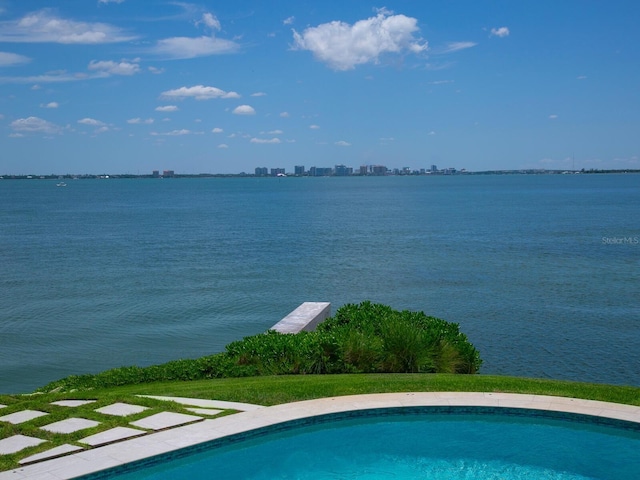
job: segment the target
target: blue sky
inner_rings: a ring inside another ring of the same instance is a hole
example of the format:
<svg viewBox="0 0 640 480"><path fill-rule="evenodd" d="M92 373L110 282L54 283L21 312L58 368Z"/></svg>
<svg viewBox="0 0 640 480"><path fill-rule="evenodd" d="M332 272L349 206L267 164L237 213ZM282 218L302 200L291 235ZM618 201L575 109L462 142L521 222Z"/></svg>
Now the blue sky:
<svg viewBox="0 0 640 480"><path fill-rule="evenodd" d="M640 6L634 1L558 0L524 1L441 0L427 1L265 1L249 0L188 2L127 0L0 0L0 174L139 173L169 169L181 173L253 173L255 167L334 166L386 165L391 168L427 168L432 164L469 170L543 168L640 168Z"/></svg>

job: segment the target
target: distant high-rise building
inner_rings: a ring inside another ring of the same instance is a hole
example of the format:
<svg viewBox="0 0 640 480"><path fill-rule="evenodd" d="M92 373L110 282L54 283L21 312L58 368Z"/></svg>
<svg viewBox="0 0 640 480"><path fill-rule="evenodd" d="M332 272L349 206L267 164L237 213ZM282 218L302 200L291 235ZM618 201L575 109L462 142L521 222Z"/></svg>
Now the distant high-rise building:
<svg viewBox="0 0 640 480"><path fill-rule="evenodd" d="M273 176L284 175L285 173L285 169L283 168L271 168L270 172L272 177Z"/></svg>
<svg viewBox="0 0 640 480"><path fill-rule="evenodd" d="M372 169L372 174L380 176L388 174L387 173L387 167L383 165L373 165L371 171Z"/></svg>
<svg viewBox="0 0 640 480"><path fill-rule="evenodd" d="M354 170L350 167L346 167L345 165L335 165L335 167L334 171L336 176L348 176L352 174Z"/></svg>
<svg viewBox="0 0 640 480"><path fill-rule="evenodd" d="M168 178L176 176L174 170L164 170L163 173L163 177Z"/></svg>
<svg viewBox="0 0 640 480"><path fill-rule="evenodd" d="M436 173L438 170L436 165L431 165L430 169L431 173Z"/></svg>
<svg viewBox="0 0 640 480"><path fill-rule="evenodd" d="M305 174L305 170L304 166L300 165L294 167L294 174L298 176L301 176Z"/></svg>
<svg viewBox="0 0 640 480"><path fill-rule="evenodd" d="M159 170L153 170L152 173L152 177L155 178L159 178L160 174L159 175Z"/></svg>
<svg viewBox="0 0 640 480"><path fill-rule="evenodd" d="M367 175L368 171L368 169L366 165L362 165L364 166L360 166L360 175L365 176Z"/></svg>
<svg viewBox="0 0 640 480"><path fill-rule="evenodd" d="M259 167L255 168L255 175L258 176L267 176L268 174L268 168L266 167Z"/></svg>

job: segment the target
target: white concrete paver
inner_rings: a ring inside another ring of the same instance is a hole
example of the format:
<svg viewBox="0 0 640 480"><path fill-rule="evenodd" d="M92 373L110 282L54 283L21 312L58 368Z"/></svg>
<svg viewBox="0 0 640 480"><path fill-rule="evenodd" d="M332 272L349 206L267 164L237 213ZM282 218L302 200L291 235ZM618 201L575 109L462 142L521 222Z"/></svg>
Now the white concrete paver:
<svg viewBox="0 0 640 480"><path fill-rule="evenodd" d="M66 434L75 432L81 430L94 427L100 424L100 422L81 418L69 418L64 420L56 422L40 427L40 429L56 433L61 433Z"/></svg>
<svg viewBox="0 0 640 480"><path fill-rule="evenodd" d="M187 410L200 415L212 415L210 416L216 415L224 411L220 409L198 408L193 408L189 407L185 409Z"/></svg>
<svg viewBox="0 0 640 480"><path fill-rule="evenodd" d="M61 401L57 401L51 402L51 404L60 406L71 407L76 407L96 402L96 400L59 400Z"/></svg>
<svg viewBox="0 0 640 480"><path fill-rule="evenodd" d="M285 421L338 412L384 407L450 405L487 405L495 407L510 407L557 411L563 405L565 412L605 416L609 418L628 420L633 417L640 425L640 407L625 405L569 399L551 396L462 392L415 392L336 397L305 401L262 408L194 423L81 452L65 457L49 460L12 471L0 473L0 480L55 480L68 479L155 455L161 454L226 436Z"/></svg>
<svg viewBox="0 0 640 480"><path fill-rule="evenodd" d="M30 410L25 410L21 411L15 412L14 413L0 417L0 421L2 421L14 424L20 424L39 417L44 416L49 414L47 413L38 411Z"/></svg>
<svg viewBox="0 0 640 480"><path fill-rule="evenodd" d="M118 416L122 416L122 417L142 412L148 409L148 407L133 405L119 402L94 410L97 412L109 415Z"/></svg>
<svg viewBox="0 0 640 480"><path fill-rule="evenodd" d="M174 427L176 426L203 420L202 417L192 415L170 412L161 412L130 423L131 425L146 429L157 430L161 430Z"/></svg>
<svg viewBox="0 0 640 480"><path fill-rule="evenodd" d="M81 447L68 444L65 444L25 458L18 462L22 465L37 462L43 460L57 457L82 450L84 449Z"/></svg>
<svg viewBox="0 0 640 480"><path fill-rule="evenodd" d="M209 408L230 409L242 411L252 411L266 407L260 405L235 402L212 400L187 398L183 397L160 396L142 395L139 396L149 398L165 401L173 401L185 405L197 407Z"/></svg>
<svg viewBox="0 0 640 480"><path fill-rule="evenodd" d="M146 434L146 432L141 430L124 427L116 427L111 429L79 440L80 443L83 443L94 447L111 443Z"/></svg>
<svg viewBox="0 0 640 480"><path fill-rule="evenodd" d="M12 454L29 447L38 445L47 441L41 439L27 436L23 435L13 435L13 436L0 440L0 454Z"/></svg>

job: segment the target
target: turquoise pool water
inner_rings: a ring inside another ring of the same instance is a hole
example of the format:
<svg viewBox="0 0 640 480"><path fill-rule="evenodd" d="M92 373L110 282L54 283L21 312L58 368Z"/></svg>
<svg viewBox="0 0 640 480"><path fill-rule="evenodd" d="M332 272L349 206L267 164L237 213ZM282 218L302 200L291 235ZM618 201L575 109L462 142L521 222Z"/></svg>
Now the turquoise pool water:
<svg viewBox="0 0 640 480"><path fill-rule="evenodd" d="M628 480L640 478L640 428L625 429L607 425L596 425L587 417L573 415L573 419L524 416L521 411L507 415L484 412L480 414L461 413L427 414L407 410L393 412L389 409L360 417L331 416L307 421L321 422L313 424L296 423L262 430L259 434L245 435L212 443L204 447L154 459L84 478L115 478L123 480L162 479L241 479L245 480L288 479L373 479L504 480L538 479L553 480Z"/></svg>

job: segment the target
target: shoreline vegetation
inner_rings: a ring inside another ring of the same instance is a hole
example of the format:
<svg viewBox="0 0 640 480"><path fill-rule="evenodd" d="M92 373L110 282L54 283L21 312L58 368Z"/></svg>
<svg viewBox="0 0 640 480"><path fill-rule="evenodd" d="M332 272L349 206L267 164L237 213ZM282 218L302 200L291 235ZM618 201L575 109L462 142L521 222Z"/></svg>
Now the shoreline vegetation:
<svg viewBox="0 0 640 480"><path fill-rule="evenodd" d="M72 375L50 383L36 391L43 393L50 392L64 392L178 380L186 381L206 379L285 375L372 373L435 373L474 374L478 372L482 362L479 352L459 329L459 324L428 316L422 312L398 311L388 306L365 301L359 304L346 304L340 307L333 316L320 323L314 331L304 331L294 334L283 334L272 330L229 343L223 352L195 359L182 359L148 367L128 366L111 369L97 374Z"/></svg>

